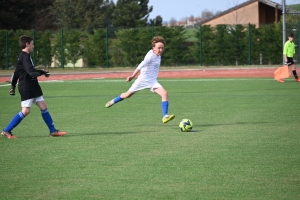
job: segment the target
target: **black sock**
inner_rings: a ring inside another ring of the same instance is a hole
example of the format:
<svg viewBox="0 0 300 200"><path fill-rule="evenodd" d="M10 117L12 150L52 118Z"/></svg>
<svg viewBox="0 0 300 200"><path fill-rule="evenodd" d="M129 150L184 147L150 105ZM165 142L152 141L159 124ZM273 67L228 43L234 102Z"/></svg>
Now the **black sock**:
<svg viewBox="0 0 300 200"><path fill-rule="evenodd" d="M292 72L295 78L298 78L296 70L293 70Z"/></svg>

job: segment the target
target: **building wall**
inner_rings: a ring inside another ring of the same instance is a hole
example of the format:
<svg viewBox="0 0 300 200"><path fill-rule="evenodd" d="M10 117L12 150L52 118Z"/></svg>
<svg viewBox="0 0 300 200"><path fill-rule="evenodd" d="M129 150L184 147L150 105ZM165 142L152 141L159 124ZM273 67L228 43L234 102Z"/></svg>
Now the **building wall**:
<svg viewBox="0 0 300 200"><path fill-rule="evenodd" d="M215 19L213 19L207 22L203 23L203 25L208 25L215 26L219 24L248 24L248 23L257 25L255 26L258 27L259 27L259 2L257 1L252 3L238 9L226 14L219 17Z"/></svg>
<svg viewBox="0 0 300 200"><path fill-rule="evenodd" d="M259 6L259 18L260 24L268 24L276 22L274 21L279 21L282 14L281 15L281 10L279 10L275 8L269 6L262 3L260 3Z"/></svg>

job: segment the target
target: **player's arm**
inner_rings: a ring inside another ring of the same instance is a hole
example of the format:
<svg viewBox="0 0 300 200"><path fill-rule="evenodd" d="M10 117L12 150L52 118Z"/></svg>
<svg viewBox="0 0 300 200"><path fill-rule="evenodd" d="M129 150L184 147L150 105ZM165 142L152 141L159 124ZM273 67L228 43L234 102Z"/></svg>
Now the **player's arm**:
<svg viewBox="0 0 300 200"><path fill-rule="evenodd" d="M23 56L22 61L23 69L32 77L37 77L43 75L45 75L47 77L51 76L50 75L48 70L39 70L35 69L31 62L29 54L28 56Z"/></svg>
<svg viewBox="0 0 300 200"><path fill-rule="evenodd" d="M10 84L11 82L11 89L9 90L9 94L11 95L15 95L15 90L17 82L19 78L18 71L18 67L17 67L11 77Z"/></svg>
<svg viewBox="0 0 300 200"><path fill-rule="evenodd" d="M127 77L126 81L129 82L134 78L135 78L135 77L140 71L140 69L138 68L136 68L132 75Z"/></svg>
<svg viewBox="0 0 300 200"><path fill-rule="evenodd" d="M287 47L286 43L285 43L283 51L283 54L285 63L287 63L287 55L286 57L287 51Z"/></svg>
<svg viewBox="0 0 300 200"><path fill-rule="evenodd" d="M19 68L16 68L16 69L12 75L11 78L11 86L15 88L18 80L19 78L19 74L18 76L17 69Z"/></svg>

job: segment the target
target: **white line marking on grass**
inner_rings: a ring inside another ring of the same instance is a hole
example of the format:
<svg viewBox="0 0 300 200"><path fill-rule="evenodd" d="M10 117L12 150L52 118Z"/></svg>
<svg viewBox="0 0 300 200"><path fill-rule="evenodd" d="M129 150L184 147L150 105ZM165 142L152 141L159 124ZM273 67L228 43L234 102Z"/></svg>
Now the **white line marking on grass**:
<svg viewBox="0 0 300 200"><path fill-rule="evenodd" d="M11 84L3 84L5 85L0 85L1 86L11 86Z"/></svg>
<svg viewBox="0 0 300 200"><path fill-rule="evenodd" d="M80 83L80 82L84 83L97 82L126 82L126 80L116 80L108 79L110 80L106 79L93 79L89 80L69 80L65 82L70 82L68 83L73 82Z"/></svg>
<svg viewBox="0 0 300 200"><path fill-rule="evenodd" d="M248 79L243 78L231 79L233 78L215 79L211 78L207 79L201 79L203 78L197 79L198 78L192 79L186 79L182 78L184 79L158 79L159 82L206 82L225 81L275 81L274 79L268 78L262 79L264 78L256 79L258 78ZM57 80L41 81L38 82L42 83L54 83L69 82L67 83L74 82L79 83L100 82L124 82L125 84L126 80L124 79L113 79L97 78L93 78L95 79L83 80ZM11 86L11 84L3 84L5 85L0 85L1 86Z"/></svg>
<svg viewBox="0 0 300 200"><path fill-rule="evenodd" d="M222 79L161 79L158 81L180 81L178 82L182 81L180 82L189 81L198 81L202 82L201 81L205 82L208 81L206 82L215 81L258 81L256 80L263 81L270 81L270 80L274 81L274 79L240 79L242 78L238 79L233 79L226 78Z"/></svg>
<svg viewBox="0 0 300 200"><path fill-rule="evenodd" d="M39 81L39 83L46 83L59 82L66 82L62 80L50 80L48 81Z"/></svg>
<svg viewBox="0 0 300 200"><path fill-rule="evenodd" d="M260 81L274 81L274 79L268 79L270 78L262 79L255 79L257 78L249 79L244 79L240 78L236 79L225 79L227 78L221 79L196 79L198 78L192 79L186 79L182 78L184 79L158 79L159 82L188 82L186 81L193 82L206 82L223 81ZM86 82L84 83L93 82L126 82L126 80L124 79L112 79L98 78L94 78L96 79L84 80L67 80L64 82ZM133 84L133 81L132 82Z"/></svg>

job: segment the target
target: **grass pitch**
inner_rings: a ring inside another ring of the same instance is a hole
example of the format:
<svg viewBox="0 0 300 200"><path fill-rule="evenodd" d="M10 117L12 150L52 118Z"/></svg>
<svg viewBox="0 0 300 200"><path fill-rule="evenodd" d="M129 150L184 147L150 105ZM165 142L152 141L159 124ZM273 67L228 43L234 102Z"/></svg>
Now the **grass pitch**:
<svg viewBox="0 0 300 200"><path fill-rule="evenodd" d="M34 106L31 112L13 132L19 138L14 140L0 138L0 189L0 199L157 199L300 199L300 147L299 124L300 116L298 106L300 85L291 79L282 84L270 79L164 79L158 80L169 93L169 113L177 115L174 120L166 124L162 124L160 97L147 90L140 91L134 96L107 109L104 103L130 88L131 84L119 79L104 79L57 82L45 82L41 83L47 105L57 128L68 132L67 136L57 138L49 137L48 129L43 121L38 107ZM0 124L3 129L14 115L20 111L20 97L18 93L14 98L8 94L9 86L0 85ZM193 132L182 133L177 126L182 118L189 118L194 124Z"/></svg>

